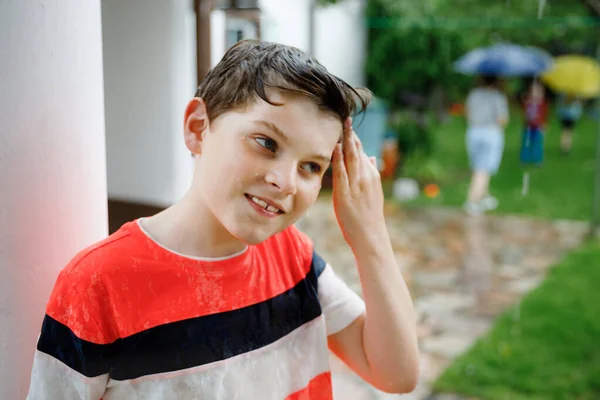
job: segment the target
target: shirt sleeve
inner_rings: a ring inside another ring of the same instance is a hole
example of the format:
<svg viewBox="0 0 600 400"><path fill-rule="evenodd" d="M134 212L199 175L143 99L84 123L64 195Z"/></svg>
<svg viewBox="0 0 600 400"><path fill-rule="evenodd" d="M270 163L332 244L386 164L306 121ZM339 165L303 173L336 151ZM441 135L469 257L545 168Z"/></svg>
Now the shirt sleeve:
<svg viewBox="0 0 600 400"><path fill-rule="evenodd" d="M47 306L33 362L28 400L72 399L91 400L101 400L108 383L110 367L114 358L116 342L112 343L107 334L107 316L111 314L108 309L107 298L96 275L86 273L86 266L79 265L78 271L63 270L58 278Z"/></svg>
<svg viewBox="0 0 600 400"><path fill-rule="evenodd" d="M365 304L361 297L356 293L341 279L337 276L332 267L328 264L315 252L313 254L313 266L318 275L318 297L320 302L326 325L327 335L332 335L338 333L349 325L365 312Z"/></svg>
<svg viewBox="0 0 600 400"><path fill-rule="evenodd" d="M508 121L509 119L509 111L508 102L506 96L501 93L499 93L498 100L497 113L499 121L500 120Z"/></svg>

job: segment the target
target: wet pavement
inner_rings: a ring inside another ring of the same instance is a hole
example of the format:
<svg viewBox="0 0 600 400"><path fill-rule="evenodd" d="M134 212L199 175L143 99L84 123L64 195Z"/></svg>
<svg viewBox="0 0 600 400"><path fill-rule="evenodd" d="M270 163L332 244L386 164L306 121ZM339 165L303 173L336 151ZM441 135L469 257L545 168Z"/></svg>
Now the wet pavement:
<svg viewBox="0 0 600 400"><path fill-rule="evenodd" d="M507 308L517 303L523 295L536 287L542 281L548 267L555 263L567 252L580 244L586 235L587 223L571 221L547 221L511 216L466 217L459 209L423 209L405 210L396 205L386 204L386 210L388 227L399 266L410 288L418 316L418 331L421 354L421 377L419 385L413 393L405 395L393 395L377 391L358 377L332 354L331 361L335 400L390 400L445 399L440 395L432 395L430 386L454 357L468 349L478 337L487 331L495 318ZM356 292L361 293L359 278L352 254L342 236L334 215L330 198L321 198L297 225L314 240L316 250Z"/></svg>

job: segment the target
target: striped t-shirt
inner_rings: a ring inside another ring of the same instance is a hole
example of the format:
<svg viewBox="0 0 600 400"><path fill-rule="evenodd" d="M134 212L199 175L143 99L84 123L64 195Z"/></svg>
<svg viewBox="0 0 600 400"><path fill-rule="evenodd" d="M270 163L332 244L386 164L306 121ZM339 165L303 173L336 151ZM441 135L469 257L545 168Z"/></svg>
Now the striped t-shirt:
<svg viewBox="0 0 600 400"><path fill-rule="evenodd" d="M48 304L35 356L28 399L142 400L177 399L295 399L332 399L332 390L328 359L327 336L340 331L356 319L364 310L364 302L335 275L331 267L316 254L309 238L292 226L258 245L248 247L242 252L223 259L192 258L170 251L151 239L137 220L126 224L106 239L79 253L59 275Z"/></svg>

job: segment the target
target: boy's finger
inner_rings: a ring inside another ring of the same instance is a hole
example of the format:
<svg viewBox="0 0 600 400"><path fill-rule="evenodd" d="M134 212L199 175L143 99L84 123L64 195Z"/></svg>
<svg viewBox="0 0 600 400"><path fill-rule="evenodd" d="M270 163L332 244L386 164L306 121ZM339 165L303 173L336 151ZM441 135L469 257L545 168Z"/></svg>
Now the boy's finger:
<svg viewBox="0 0 600 400"><path fill-rule="evenodd" d="M342 137L340 142L342 143L342 151L344 151L344 146L347 136L352 129L352 118L349 117L344 120L342 133Z"/></svg>
<svg viewBox="0 0 600 400"><path fill-rule="evenodd" d="M377 157L373 156L369 158L374 171L376 173L379 177L381 172L380 172L378 164Z"/></svg>
<svg viewBox="0 0 600 400"><path fill-rule="evenodd" d="M356 144L358 149L362 151L363 149L362 143L354 131L353 132L353 138Z"/></svg>
<svg viewBox="0 0 600 400"><path fill-rule="evenodd" d="M368 181L372 173L372 160L371 162L372 157L369 157L365 152L361 150L362 151L361 156L361 171L362 177L366 180L364 181Z"/></svg>
<svg viewBox="0 0 600 400"><path fill-rule="evenodd" d="M351 128L352 126L352 119L353 118L349 117L345 120L344 125L344 130L347 130Z"/></svg>
<svg viewBox="0 0 600 400"><path fill-rule="evenodd" d="M358 173L359 169L359 155L355 140L354 139L354 133L352 129L347 129L344 134L343 151L343 158L348 179L349 184L352 185L353 182Z"/></svg>
<svg viewBox="0 0 600 400"><path fill-rule="evenodd" d="M369 158L371 165L375 167L376 169L377 167L377 160L375 156L373 156L369 157Z"/></svg>
<svg viewBox="0 0 600 400"><path fill-rule="evenodd" d="M342 151L342 145L338 143L335 148L332 159L332 168L334 185L339 189L345 190L348 185L348 178L344 162L344 159Z"/></svg>
<svg viewBox="0 0 600 400"><path fill-rule="evenodd" d="M353 132L353 136L354 142L355 142L359 157L359 170L362 171L365 164L364 162L366 157L366 153L364 151L362 143L358 137L355 132Z"/></svg>

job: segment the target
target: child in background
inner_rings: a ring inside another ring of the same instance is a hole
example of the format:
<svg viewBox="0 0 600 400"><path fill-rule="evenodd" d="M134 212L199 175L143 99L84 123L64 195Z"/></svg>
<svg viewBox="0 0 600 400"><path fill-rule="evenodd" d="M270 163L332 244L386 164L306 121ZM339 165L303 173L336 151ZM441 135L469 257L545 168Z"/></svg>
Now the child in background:
<svg viewBox="0 0 600 400"><path fill-rule="evenodd" d="M544 87L538 82L534 81L531 86L528 94L523 103L525 118L525 128L522 137L522 142L520 155L520 159L523 164L534 164L539 165L543 160L544 132L547 119L547 113L548 107L545 98Z"/></svg>
<svg viewBox="0 0 600 400"><path fill-rule="evenodd" d="M544 87L539 82L534 81L531 85L527 95L523 101L523 105L525 118L525 128L523 132L520 156L520 161L524 166L532 164L539 165L542 163L544 154L544 133L547 117L547 104L545 100ZM529 171L524 171L523 178L522 195L526 196L529 190Z"/></svg>
<svg viewBox="0 0 600 400"><path fill-rule="evenodd" d="M557 107L558 117L559 117L562 129L560 145L563 153L567 154L570 152L572 145L573 130L577 121L582 116L583 109L581 101L572 95L563 95L559 95Z"/></svg>
<svg viewBox="0 0 600 400"><path fill-rule="evenodd" d="M472 173L467 200L464 206L467 215L478 216L486 211L495 209L498 205L498 200L489 194L490 178L496 174L500 166L504 148L504 129L509 119L509 110L507 97L501 89L502 83L495 76L484 76L481 84L470 92L466 101L467 134L466 138L467 152Z"/></svg>

